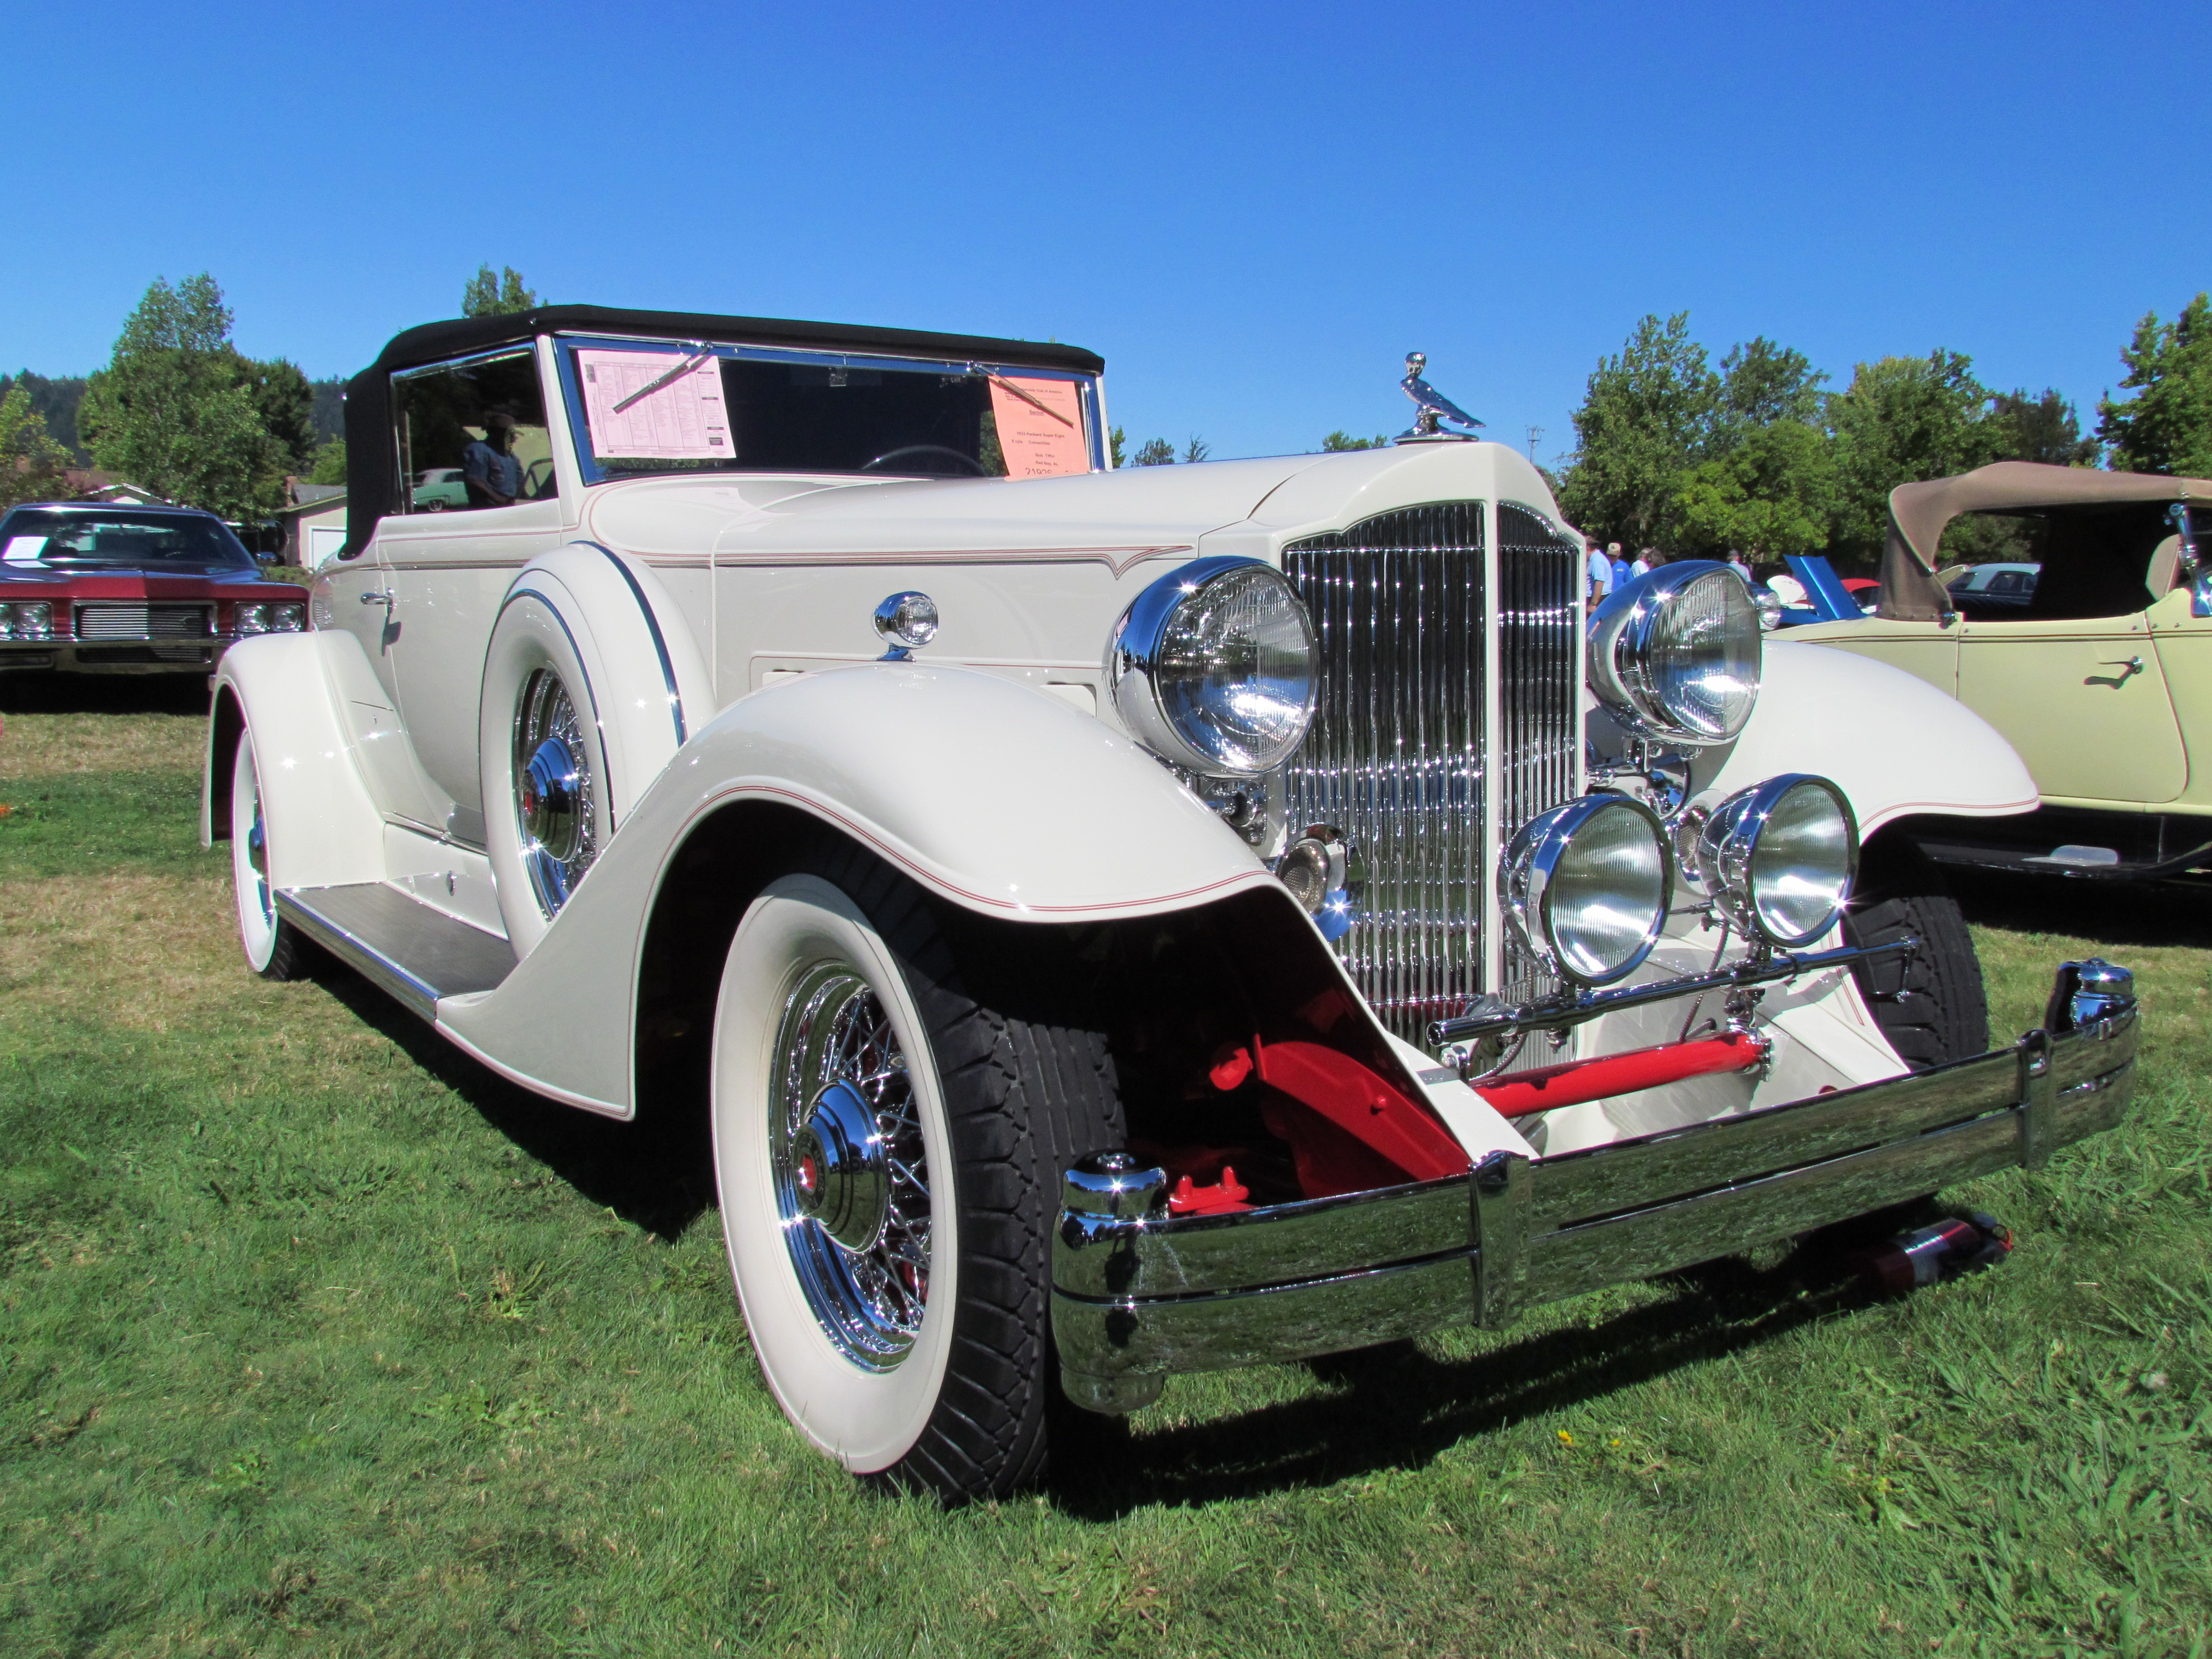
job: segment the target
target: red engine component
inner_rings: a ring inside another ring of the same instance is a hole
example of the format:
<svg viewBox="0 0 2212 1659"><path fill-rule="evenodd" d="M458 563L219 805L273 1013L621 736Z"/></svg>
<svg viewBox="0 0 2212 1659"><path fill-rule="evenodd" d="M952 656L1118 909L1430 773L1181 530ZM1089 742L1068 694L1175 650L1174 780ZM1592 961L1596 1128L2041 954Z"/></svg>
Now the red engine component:
<svg viewBox="0 0 2212 1659"><path fill-rule="evenodd" d="M1219 1181L1212 1186L1199 1186L1188 1174L1182 1176L1170 1191L1167 1205L1171 1214L1212 1214L1250 1210L1249 1188L1237 1182L1233 1166L1224 1166Z"/></svg>
<svg viewBox="0 0 2212 1659"><path fill-rule="evenodd" d="M1768 1040L1753 1033L1730 1032L1709 1039L1659 1045L1618 1054L1575 1060L1507 1074L1475 1085L1478 1093L1503 1116L1518 1116L1645 1090L1702 1075L1748 1070L1764 1061L1771 1047Z"/></svg>

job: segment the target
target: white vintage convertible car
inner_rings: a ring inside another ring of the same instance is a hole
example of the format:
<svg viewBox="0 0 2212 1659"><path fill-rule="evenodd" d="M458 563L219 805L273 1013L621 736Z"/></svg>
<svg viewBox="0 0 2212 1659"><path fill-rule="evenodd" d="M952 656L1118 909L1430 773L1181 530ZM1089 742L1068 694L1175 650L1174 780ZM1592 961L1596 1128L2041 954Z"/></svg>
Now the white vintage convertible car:
<svg viewBox="0 0 2212 1659"><path fill-rule="evenodd" d="M1118 471L1108 467L1099 359L1067 346L775 320L562 307L410 330L349 386L349 544L314 580L310 631L237 644L215 684L204 831L231 842L245 951L270 977L299 972L310 941L354 965L478 1061L556 1103L626 1119L708 1114L734 1282L766 1380L801 1433L855 1472L956 1498L1034 1480L1063 1408L1122 1413L1153 1400L1167 1376L1392 1341L1790 1237L2021 1162L2117 1121L2131 1092L2136 1012L2125 970L2063 963L2044 1026L1994 1050L1967 933L1901 820L2023 811L2037 790L2008 744L1960 704L1885 664L1762 636L1747 591L1724 566L1668 564L1583 614L1583 544L1516 453L1422 422L1393 448ZM457 472L467 498L427 507L410 485L433 468Z"/></svg>

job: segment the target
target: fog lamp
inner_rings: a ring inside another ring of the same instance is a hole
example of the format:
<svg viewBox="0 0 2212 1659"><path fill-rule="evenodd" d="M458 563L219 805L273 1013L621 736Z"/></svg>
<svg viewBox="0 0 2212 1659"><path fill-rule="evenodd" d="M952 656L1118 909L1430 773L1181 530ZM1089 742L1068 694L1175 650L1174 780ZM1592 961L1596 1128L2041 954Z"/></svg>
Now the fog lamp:
<svg viewBox="0 0 2212 1659"><path fill-rule="evenodd" d="M1576 799L1530 820L1516 834L1499 872L1500 895L1508 921L1526 949L1554 974L1584 985L1604 985L1624 978L1644 959L1657 940L1671 901L1672 863L1663 825L1646 806L1625 796L1600 794Z"/></svg>
<svg viewBox="0 0 2212 1659"><path fill-rule="evenodd" d="M1697 838L1697 880L1729 921L1780 947L1793 948L1812 943L1832 927L1850 893L1859 848L1855 817L1840 788L1825 778L1807 775L1783 775L1738 793L1717 806Z"/></svg>

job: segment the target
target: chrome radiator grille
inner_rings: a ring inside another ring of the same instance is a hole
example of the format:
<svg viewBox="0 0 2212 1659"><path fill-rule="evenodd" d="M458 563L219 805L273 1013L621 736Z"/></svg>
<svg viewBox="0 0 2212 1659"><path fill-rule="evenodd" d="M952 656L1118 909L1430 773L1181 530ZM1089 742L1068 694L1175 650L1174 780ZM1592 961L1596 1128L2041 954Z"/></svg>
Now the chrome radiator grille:
<svg viewBox="0 0 2212 1659"><path fill-rule="evenodd" d="M82 603L76 607L76 638L85 641L142 641L150 639L204 639L212 633L209 607L203 605L171 605L137 603Z"/></svg>
<svg viewBox="0 0 2212 1659"><path fill-rule="evenodd" d="M1365 880L1358 918L1338 946L1370 1003L1402 1035L1415 1037L1426 1021L1455 1013L1480 988L1484 893L1485 517L1481 502L1459 501L1402 509L1284 549L1284 568L1309 607L1321 644L1321 685L1315 725L1288 769L1293 826L1334 823L1356 844Z"/></svg>
<svg viewBox="0 0 2212 1659"><path fill-rule="evenodd" d="M1574 792L1580 690L1573 603L1577 548L1534 513L1501 507L1497 672L1487 665L1484 504L1456 501L1403 509L1284 548L1284 569L1308 605L1321 643L1321 687L1314 727L1287 769L1292 825L1335 824L1354 842L1364 883L1357 920L1338 946L1368 1000L1398 1033L1418 1042L1428 1021L1455 1013L1485 988L1483 928L1495 845L1486 821L1486 789L1496 788L1504 831ZM1485 766L1487 685L1498 682L1498 765ZM1507 958L1507 978L1527 981L1527 966Z"/></svg>
<svg viewBox="0 0 2212 1659"><path fill-rule="evenodd" d="M1575 600L1583 559L1579 545L1534 509L1503 501L1498 507L1498 571L1500 845L1528 819L1569 799L1576 791L1581 679ZM1552 988L1507 935L1500 990L1510 999L1528 998Z"/></svg>

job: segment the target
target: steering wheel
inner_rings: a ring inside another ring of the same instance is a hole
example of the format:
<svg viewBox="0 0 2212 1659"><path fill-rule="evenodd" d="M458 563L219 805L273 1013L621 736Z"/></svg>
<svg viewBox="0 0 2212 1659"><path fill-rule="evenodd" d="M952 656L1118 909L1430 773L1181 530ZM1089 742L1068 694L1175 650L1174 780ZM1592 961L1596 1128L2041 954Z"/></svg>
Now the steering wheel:
<svg viewBox="0 0 2212 1659"><path fill-rule="evenodd" d="M988 476L981 463L975 459L947 447L932 444L918 444L899 447L876 457L859 470L865 471L884 470L904 471L908 469L888 468L888 465L902 458L926 455L947 458L966 469L970 476L981 477Z"/></svg>

